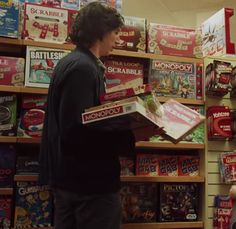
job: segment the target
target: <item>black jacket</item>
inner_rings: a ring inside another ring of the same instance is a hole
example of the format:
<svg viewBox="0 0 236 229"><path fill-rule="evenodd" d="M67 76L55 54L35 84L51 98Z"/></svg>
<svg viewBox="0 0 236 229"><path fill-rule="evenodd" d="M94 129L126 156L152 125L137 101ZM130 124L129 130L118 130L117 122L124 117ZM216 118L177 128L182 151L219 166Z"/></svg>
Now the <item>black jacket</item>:
<svg viewBox="0 0 236 229"><path fill-rule="evenodd" d="M53 187L60 188L81 193L91 194L100 193L108 193L118 191L120 186L120 167L118 157L120 153L133 152L135 140L131 131L122 131L112 126L104 127L100 126L92 127L82 125L81 114L87 108L100 104L99 99L99 94L104 92L104 70L98 63L98 59L87 49L78 47L65 57L60 60L55 69L51 83L49 88L47 108L45 116L44 127L40 151L40 183L49 184Z"/></svg>

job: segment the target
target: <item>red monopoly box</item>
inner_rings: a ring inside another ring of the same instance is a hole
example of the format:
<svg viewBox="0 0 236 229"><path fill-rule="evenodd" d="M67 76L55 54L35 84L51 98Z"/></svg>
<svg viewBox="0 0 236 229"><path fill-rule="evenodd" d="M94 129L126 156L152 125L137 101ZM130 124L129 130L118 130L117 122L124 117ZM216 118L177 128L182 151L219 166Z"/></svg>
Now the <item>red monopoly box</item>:
<svg viewBox="0 0 236 229"><path fill-rule="evenodd" d="M67 38L68 34L68 10L60 8L46 7L34 4L27 3L25 4L24 19L24 25L23 38L36 41L47 42L61 43L66 43Z"/></svg>
<svg viewBox="0 0 236 229"><path fill-rule="evenodd" d="M11 57L4 56L0 56L0 85L6 85L23 86L24 82L24 69L25 61L23 58Z"/></svg>
<svg viewBox="0 0 236 229"><path fill-rule="evenodd" d="M113 57L115 58L109 58L105 60L104 64L106 67L105 77L106 81L106 93L114 92L117 91L129 88L134 88L143 85L144 70L144 66L142 62L133 59L127 58L119 58Z"/></svg>
<svg viewBox="0 0 236 229"><path fill-rule="evenodd" d="M119 32L120 39L116 42L115 47L117 49L121 49L131 51L142 52L146 52L146 19L144 18L134 17L124 16L124 22L125 26L122 27L120 33Z"/></svg>
<svg viewBox="0 0 236 229"><path fill-rule="evenodd" d="M148 53L155 53L165 55L183 56L190 57L202 57L201 48L201 36L199 31L195 29L166 25L159 24L153 23L148 24Z"/></svg>

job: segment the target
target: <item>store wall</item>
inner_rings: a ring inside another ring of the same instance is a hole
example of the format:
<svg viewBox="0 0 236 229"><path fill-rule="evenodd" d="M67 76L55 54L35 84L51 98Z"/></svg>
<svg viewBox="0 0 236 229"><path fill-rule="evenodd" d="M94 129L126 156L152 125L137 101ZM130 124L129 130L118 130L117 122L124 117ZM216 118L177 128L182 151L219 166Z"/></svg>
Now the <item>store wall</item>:
<svg viewBox="0 0 236 229"><path fill-rule="evenodd" d="M199 27L201 23L223 7L233 8L235 11L235 15L231 19L231 41L236 43L236 0L224 0L226 1L218 0L162 0L123 0L122 14L127 16L131 16L142 17L146 18L148 22L154 22L162 24L166 24L194 28Z"/></svg>

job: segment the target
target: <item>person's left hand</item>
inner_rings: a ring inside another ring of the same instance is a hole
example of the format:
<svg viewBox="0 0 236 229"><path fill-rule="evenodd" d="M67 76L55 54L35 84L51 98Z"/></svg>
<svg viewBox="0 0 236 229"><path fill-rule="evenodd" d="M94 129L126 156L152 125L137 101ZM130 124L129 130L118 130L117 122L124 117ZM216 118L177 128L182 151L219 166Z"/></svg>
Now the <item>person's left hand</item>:
<svg viewBox="0 0 236 229"><path fill-rule="evenodd" d="M232 185L230 191L229 190L229 195L234 199L236 199L236 185Z"/></svg>

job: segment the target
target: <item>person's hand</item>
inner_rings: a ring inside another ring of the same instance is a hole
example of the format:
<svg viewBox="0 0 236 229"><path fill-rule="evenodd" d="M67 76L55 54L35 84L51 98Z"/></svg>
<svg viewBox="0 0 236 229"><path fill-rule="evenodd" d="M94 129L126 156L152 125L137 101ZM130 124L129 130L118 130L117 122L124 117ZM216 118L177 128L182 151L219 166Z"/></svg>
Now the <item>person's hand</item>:
<svg viewBox="0 0 236 229"><path fill-rule="evenodd" d="M134 129L133 131L135 138L136 142L139 141L148 141L150 137L154 136L155 135L159 135L164 132L163 131L162 129L157 127L153 125L154 126L150 126L139 128Z"/></svg>

